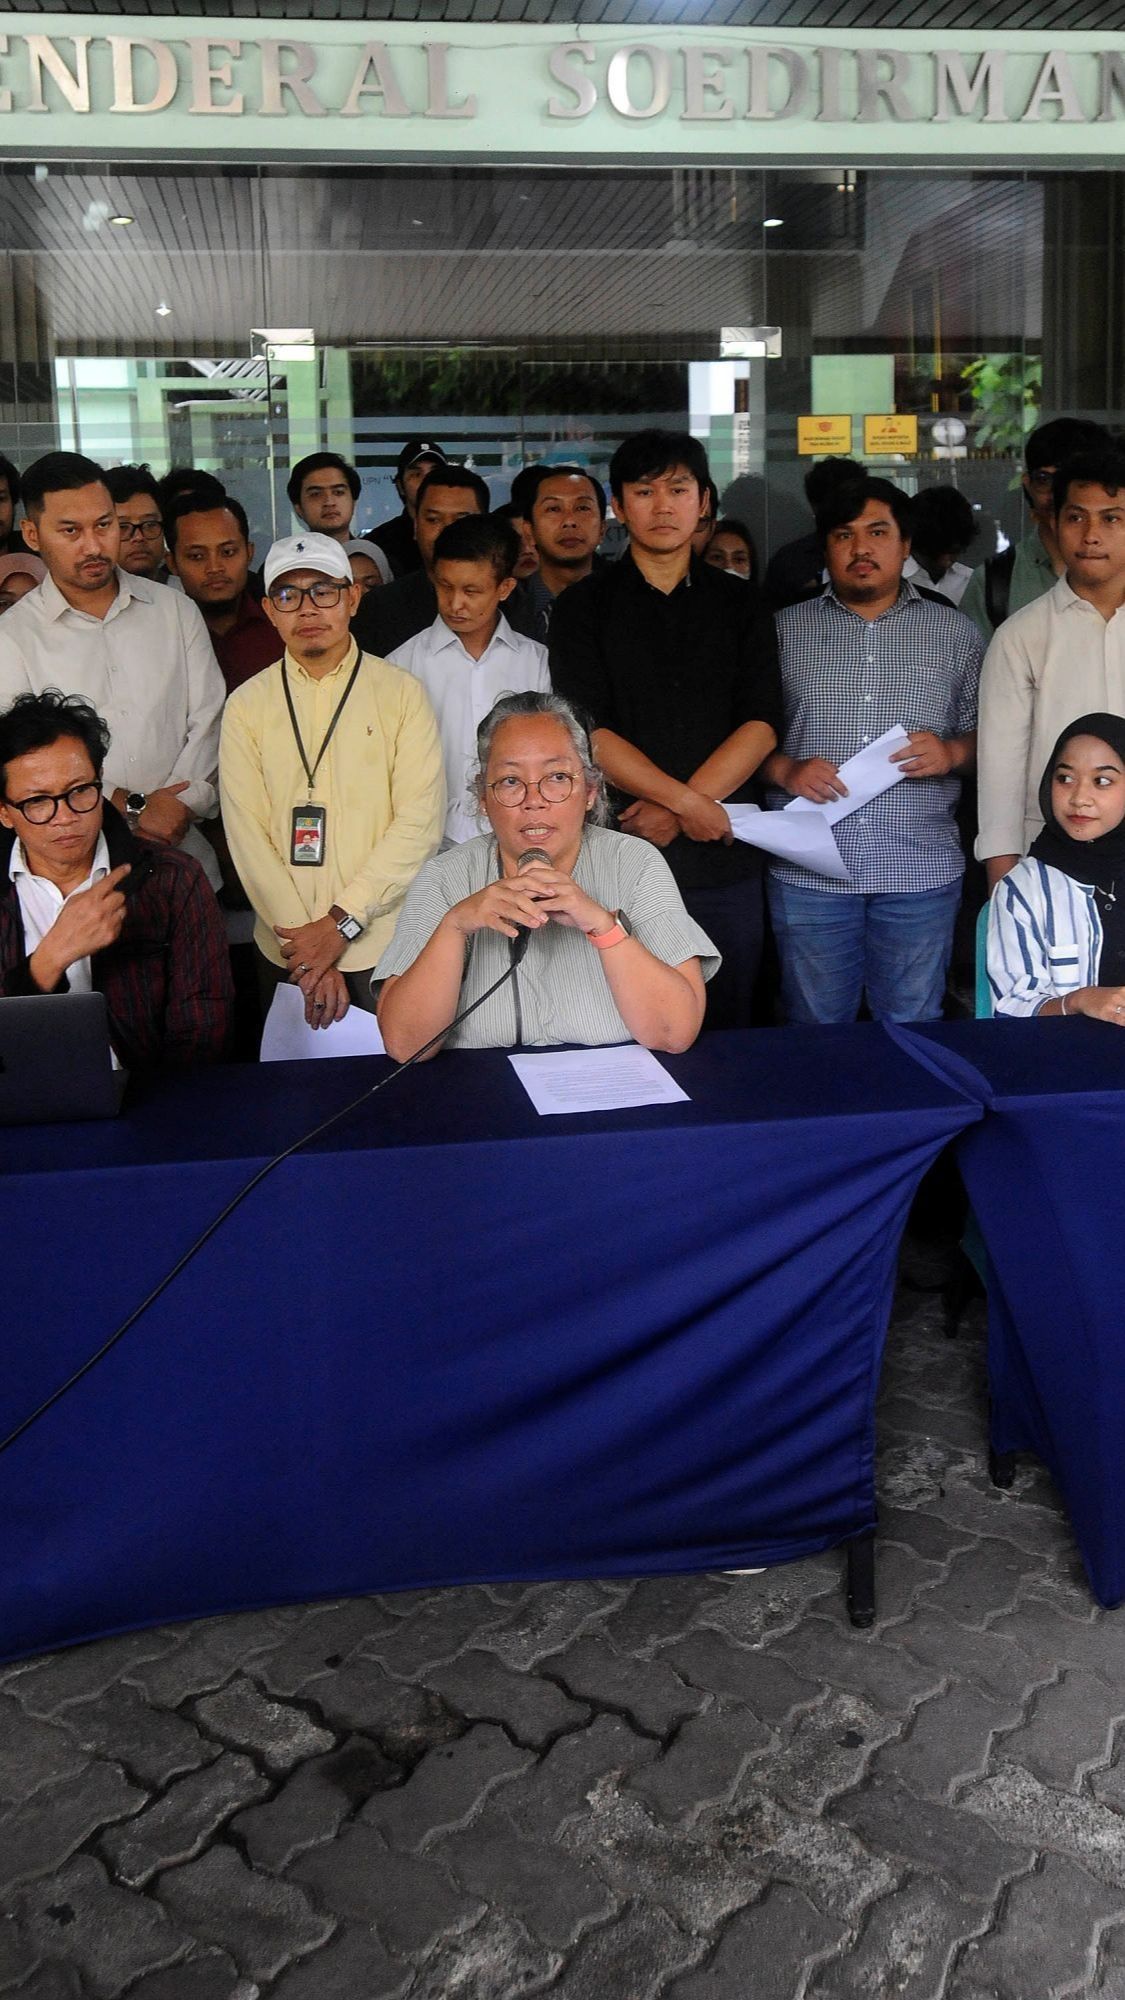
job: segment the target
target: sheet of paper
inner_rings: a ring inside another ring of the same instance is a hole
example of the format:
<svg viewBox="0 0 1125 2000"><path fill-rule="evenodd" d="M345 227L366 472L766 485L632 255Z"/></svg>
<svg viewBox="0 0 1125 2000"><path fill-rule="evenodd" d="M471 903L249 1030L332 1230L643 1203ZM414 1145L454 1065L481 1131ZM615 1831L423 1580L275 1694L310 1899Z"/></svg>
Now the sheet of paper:
<svg viewBox="0 0 1125 2000"><path fill-rule="evenodd" d="M352 1004L343 1019L324 1029L311 1029L305 1021L303 996L297 986L283 982L277 986L264 1028L260 1056L261 1062L385 1054L384 1043L375 1017Z"/></svg>
<svg viewBox="0 0 1125 2000"><path fill-rule="evenodd" d="M766 812L754 805L724 802L735 837L779 857L838 880L850 881L851 877L841 858L829 825L819 809L808 815L789 815L788 811Z"/></svg>
<svg viewBox="0 0 1125 2000"><path fill-rule="evenodd" d="M687 1095L651 1052L635 1044L536 1054L516 1053L509 1058L536 1110L542 1115L583 1112L687 1101Z"/></svg>
<svg viewBox="0 0 1125 2000"><path fill-rule="evenodd" d="M831 826L902 780L904 774L901 766L890 762L891 753L907 746L909 734L901 725L895 725L838 767L838 774L848 789L848 795L827 805L819 804L801 797L793 799L784 809L786 813L818 813Z"/></svg>

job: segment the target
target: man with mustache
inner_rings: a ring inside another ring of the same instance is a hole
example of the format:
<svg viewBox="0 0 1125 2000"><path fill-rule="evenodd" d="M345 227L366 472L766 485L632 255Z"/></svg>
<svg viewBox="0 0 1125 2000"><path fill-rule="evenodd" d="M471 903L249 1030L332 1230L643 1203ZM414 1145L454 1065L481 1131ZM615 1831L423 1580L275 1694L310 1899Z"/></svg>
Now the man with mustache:
<svg viewBox="0 0 1125 2000"><path fill-rule="evenodd" d="M780 747L762 765L777 807L798 795L824 805L847 795L837 767L896 724L908 730L910 744L894 754L905 780L837 822L835 836L851 881L838 882L786 861L770 864L768 901L781 960L783 1001L790 1021L842 1022L855 1019L865 998L873 1018L915 1022L940 1017L965 862L954 817L962 773L973 764L982 641L968 617L923 595L901 574L910 550L911 505L906 495L884 479L864 477L832 494L816 513L829 580L822 594L782 610L776 618L785 715Z"/></svg>
<svg viewBox="0 0 1125 2000"><path fill-rule="evenodd" d="M184 594L119 567L120 524L102 467L80 454L53 451L35 462L23 476L24 540L46 563L48 576L5 615L0 640L0 710L22 694L52 688L86 699L106 722L112 740L105 767L105 793L135 833L180 847L200 861L213 887L221 880L214 852L195 822L216 812L219 729L225 689L202 615Z"/></svg>

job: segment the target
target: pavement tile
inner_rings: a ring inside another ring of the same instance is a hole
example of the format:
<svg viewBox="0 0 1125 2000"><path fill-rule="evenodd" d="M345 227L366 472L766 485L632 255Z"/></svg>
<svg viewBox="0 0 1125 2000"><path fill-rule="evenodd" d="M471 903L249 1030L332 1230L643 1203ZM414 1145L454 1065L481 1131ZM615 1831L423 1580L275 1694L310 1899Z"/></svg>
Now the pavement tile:
<svg viewBox="0 0 1125 2000"><path fill-rule="evenodd" d="M669 1975L698 1962L708 1948L704 1939L686 1937L660 1908L637 1902L618 1921L585 1935L551 1992L551 2000L612 2000L653 2000L665 1990Z"/></svg>
<svg viewBox="0 0 1125 2000"><path fill-rule="evenodd" d="M643 1655L685 1633L697 1623L701 1610L713 1604L719 1604L730 1588L710 1574L644 1577L633 1584L624 1600L614 1607L600 1629L622 1655Z"/></svg>
<svg viewBox="0 0 1125 2000"><path fill-rule="evenodd" d="M880 1436L885 1438L894 1433L904 1433L942 1442L958 1450L969 1452L987 1452L988 1444L987 1422L982 1410L965 1406L964 1401L943 1404L921 1401L902 1384L880 1398L878 1416Z"/></svg>
<svg viewBox="0 0 1125 2000"><path fill-rule="evenodd" d="M986 1457L982 1454L963 1467L932 1507L952 1524L1003 1539L1030 1554L1049 1561L1073 1552L1073 1534L1060 1507L1048 1508L1036 1503L1029 1480L1011 1489L996 1489L988 1478Z"/></svg>
<svg viewBox="0 0 1125 2000"><path fill-rule="evenodd" d="M51 1964L40 1964L20 1987L15 2000L82 2000L83 1990L77 1974L73 1969L55 1962Z"/></svg>
<svg viewBox="0 0 1125 2000"><path fill-rule="evenodd" d="M93 1700L69 1706L61 1712L60 1722L84 1750L120 1763L134 1781L144 1787L163 1787L173 1778L213 1760L220 1752L220 1746L203 1737L191 1721L169 1710L152 1706L135 1687L118 1682Z"/></svg>
<svg viewBox="0 0 1125 2000"><path fill-rule="evenodd" d="M619 1716L598 1716L587 1728L560 1737L541 1760L504 1790L503 1808L520 1831L536 1836L552 1837L567 1818L587 1811L593 1790L605 1777L625 1778L656 1756L658 1747L651 1738L639 1736Z"/></svg>
<svg viewBox="0 0 1125 2000"><path fill-rule="evenodd" d="M607 1919L615 1909L615 1898L592 1863L568 1852L555 1840L538 1840L516 1830L499 1803L464 1831L441 1842L439 1857L465 1891L490 1905L512 1913L533 1936L556 1948L567 1949L590 1924Z"/></svg>
<svg viewBox="0 0 1125 2000"><path fill-rule="evenodd" d="M962 1450L936 1439L911 1438L879 1449L878 1457L878 1489L880 1502L903 1508L923 1507L930 1512L942 1514L949 1486L964 1479L971 1467L971 1456Z"/></svg>
<svg viewBox="0 0 1125 2000"><path fill-rule="evenodd" d="M940 1880L918 1876L878 1901L869 1909L857 1945L817 1968L808 1983L806 2000L891 2000L936 2000L944 1991L947 1970L959 1945L982 1930L990 1918L980 1905L959 1897Z"/></svg>
<svg viewBox="0 0 1125 2000"><path fill-rule="evenodd" d="M515 1669L527 1669L559 1653L591 1625L605 1620L622 1599L610 1597L592 1582L581 1580L545 1587L508 1614L505 1624L480 1636L478 1643L493 1651L506 1666Z"/></svg>
<svg viewBox="0 0 1125 2000"><path fill-rule="evenodd" d="M941 1582L949 1563L934 1561L923 1557L911 1547L885 1539L880 1535L876 1543L876 1630L902 1618L911 1611L920 1592Z"/></svg>
<svg viewBox="0 0 1125 2000"><path fill-rule="evenodd" d="M940 1616L948 1616L969 1627L979 1629L1015 1603L1026 1580L1028 1567L1027 1554L992 1535L982 1537L972 1546L952 1557L943 1577L925 1591L925 1603Z"/></svg>
<svg viewBox="0 0 1125 2000"><path fill-rule="evenodd" d="M974 1827L964 1812L913 1792L895 1778L870 1781L859 1790L834 1802L830 1809L833 1816L851 1828L868 1847L939 1876L960 1893L986 1901L993 1900L1006 1880L1030 1866L1031 1846L1015 1826L1005 1824L1003 1834L982 1821L974 1838Z"/></svg>
<svg viewBox="0 0 1125 2000"><path fill-rule="evenodd" d="M1012 1729L1021 1719L1022 1703L1016 1699L1002 1700L964 1682L955 1683L919 1704L905 1732L876 1751L870 1770L877 1783L896 1778L916 1793L943 1799L957 1780L984 1773L997 1731Z"/></svg>
<svg viewBox="0 0 1125 2000"><path fill-rule="evenodd" d="M255 1982L240 1977L234 1962L226 1953L208 1950L167 1969L151 1974L129 1989L128 2000L257 2000L261 1990Z"/></svg>
<svg viewBox="0 0 1125 2000"><path fill-rule="evenodd" d="M161 1875L156 1882L156 1897L195 1937L227 1950L242 1972L256 1980L274 1978L292 1961L324 1942L334 1929L332 1918L314 1908L299 1887L252 1872L232 1849L218 1842L198 1859Z"/></svg>
<svg viewBox="0 0 1125 2000"><path fill-rule="evenodd" d="M1066 1668L1056 1683L1041 1688L1034 1694L1028 1714L996 1747L1000 1756L1024 1767L1047 1785L1068 1789L1076 1789L1086 1768L1093 1764L1106 1764L1111 1754L1116 1721L1125 1714L1125 1689L1110 1689L1103 1680L1080 1669Z"/></svg>
<svg viewBox="0 0 1125 2000"><path fill-rule="evenodd" d="M141 1690L152 1705L176 1709L192 1697L222 1686L236 1669L244 1668L251 1658L281 1643L291 1626L291 1620L277 1611L217 1617L176 1628L176 1646L144 1664L131 1667L124 1677Z"/></svg>
<svg viewBox="0 0 1125 2000"><path fill-rule="evenodd" d="M171 1629L152 1629L143 1632L129 1633L52 1653L16 1667L5 1688L29 1714L47 1718L57 1715L68 1703L89 1700L104 1693L113 1683L142 1664L170 1651L176 1642Z"/></svg>
<svg viewBox="0 0 1125 2000"><path fill-rule="evenodd" d="M609 1777L596 1786L585 1813L566 1822L557 1839L568 1853L594 1861L622 1902L635 1892L667 1909L682 1929L705 1934L761 1892L761 1880L746 1853L727 1848L712 1829L671 1828L657 1821L639 1799L621 1793Z"/></svg>
<svg viewBox="0 0 1125 2000"><path fill-rule="evenodd" d="M820 1808L830 1797L854 1787L860 1780L876 1749L898 1734L899 1723L857 1696L830 1692L818 1704L801 1710L790 1728L751 1769L739 1790L753 1784L784 1798L786 1804L806 1811Z"/></svg>
<svg viewBox="0 0 1125 2000"><path fill-rule="evenodd" d="M330 1727L341 1733L356 1731L375 1739L385 1756L395 1763L412 1764L431 1746L462 1733L463 1725L436 1694L391 1680L377 1661L356 1657L339 1669L309 1684L306 1695Z"/></svg>
<svg viewBox="0 0 1125 2000"><path fill-rule="evenodd" d="M1084 1621L1060 1614L1049 1603L1027 1596L1014 1610L996 1620L989 1631L1016 1640L1030 1656L1041 1680L1053 1679L1060 1667L1081 1668L1104 1679L1111 1689L1121 1685L1122 1661L1125 1657L1125 1609L1099 1613ZM1052 1672L1041 1671L1049 1663Z"/></svg>
<svg viewBox="0 0 1125 2000"><path fill-rule="evenodd" d="M864 1907L893 1888L896 1877L884 1857L869 1851L848 1828L814 1815L797 1813L773 1798L748 1786L737 1798L707 1821L699 1822L694 1832L710 1831L726 1854L742 1856L764 1885L771 1877L799 1888L825 1912L853 1924Z"/></svg>
<svg viewBox="0 0 1125 2000"><path fill-rule="evenodd" d="M393 1678L412 1679L420 1675L425 1668L453 1658L471 1643L482 1644L482 1634L511 1616L511 1610L496 1603L481 1586L427 1593L406 1618L387 1619L360 1644L365 1657L377 1660Z"/></svg>
<svg viewBox="0 0 1125 2000"><path fill-rule="evenodd" d="M891 1542L909 1547L926 1560L944 1566L959 1549L972 1547L977 1537L967 1529L956 1527L922 1508L903 1507L886 1504L881 1497L879 1511L879 1534L876 1553L881 1555L885 1543Z"/></svg>
<svg viewBox="0 0 1125 2000"><path fill-rule="evenodd" d="M270 1991L270 2000L397 2000L414 1976L414 1968L387 1953L372 1930L349 1927L336 1932L329 1943L285 1972Z"/></svg>
<svg viewBox="0 0 1125 2000"><path fill-rule="evenodd" d="M153 1803L123 1825L105 1832L100 1844L117 1880L131 1888L142 1888L158 1871L193 1859L235 1812L268 1791L268 1782L247 1757L225 1752L215 1763L181 1778Z"/></svg>
<svg viewBox="0 0 1125 2000"><path fill-rule="evenodd" d="M75 1775L39 1788L25 1804L12 1807L0 1819L0 1890L57 1869L99 1828L136 1812L145 1802L145 1794L128 1782L119 1766L99 1761L89 1764Z"/></svg>
<svg viewBox="0 0 1125 2000"><path fill-rule="evenodd" d="M532 1753L516 1748L499 1725L488 1723L475 1725L456 1741L436 1746L418 1764L404 1785L375 1793L358 1815L362 1822L375 1828L392 1847L416 1852L443 1832L451 1832L467 1822L491 1794L533 1763Z"/></svg>
<svg viewBox="0 0 1125 2000"><path fill-rule="evenodd" d="M375 1793L402 1776L375 1745L358 1736L351 1736L336 1750L300 1765L268 1802L244 1810L231 1824L231 1832L241 1844L252 1864L274 1873L282 1871L299 1853L333 1839L344 1820Z"/></svg>
<svg viewBox="0 0 1125 2000"><path fill-rule="evenodd" d="M61 1961L79 1974L84 1993L106 2000L143 1975L170 1965L188 1953L191 1937L155 1900L112 1886L100 1864L89 1855L76 1857L59 1871L30 1885L15 1900L15 1913L43 1959Z"/></svg>
<svg viewBox="0 0 1125 2000"><path fill-rule="evenodd" d="M1125 1889L1125 1818L1092 1799L1048 1788L1028 1772L1013 1764L1001 1764L993 1774L964 1788L958 1803L972 1814L980 1815L1006 1840L1024 1843L1029 1847L1052 1850L1078 1862L1089 1874L1112 1887ZM962 1814L962 1830L968 1831Z"/></svg>
<svg viewBox="0 0 1125 2000"><path fill-rule="evenodd" d="M1025 1648L994 1625L981 1632L972 1632L932 1610L923 1596L913 1617L884 1635L885 1648L901 1648L916 1661L935 1670L935 1681L928 1692L933 1693L953 1670L960 1679L970 1681L1002 1699L1024 1699L1033 1687L1054 1680L1058 1666L1048 1658L1033 1662Z"/></svg>
<svg viewBox="0 0 1125 2000"><path fill-rule="evenodd" d="M620 1653L601 1632L586 1635L547 1662L545 1671L560 1682L571 1695L592 1703L596 1708L621 1710L635 1728L663 1737L704 1705L705 1695L681 1680L664 1654L651 1659L638 1659Z"/></svg>
<svg viewBox="0 0 1125 2000"><path fill-rule="evenodd" d="M303 1760L331 1749L335 1740L331 1732L317 1725L303 1709L269 1698L249 1679L240 1674L218 1692L203 1697L194 1704L195 1713L202 1727L230 1746L253 1753L273 1775L286 1773Z"/></svg>
<svg viewBox="0 0 1125 2000"><path fill-rule="evenodd" d="M694 1816L704 1807L730 1799L749 1761L764 1752L773 1741L770 1729L745 1707L734 1703L728 1707L716 1701L705 1712L688 1717L667 1749L635 1773L629 1781L630 1787L664 1818Z"/></svg>
<svg viewBox="0 0 1125 2000"><path fill-rule="evenodd" d="M857 1632L844 1622L811 1615L796 1631L774 1642L770 1650L801 1676L859 1696L902 1720L918 1702L935 1691L944 1679L945 1669L930 1668L911 1656L888 1635L888 1640Z"/></svg>
<svg viewBox="0 0 1125 2000"><path fill-rule="evenodd" d="M719 1630L740 1645L757 1646L796 1626L816 1599L827 1599L834 1605L843 1603L843 1558L837 1550L768 1568L760 1574L733 1579L729 1590L701 1608L697 1624Z"/></svg>
<svg viewBox="0 0 1125 2000"><path fill-rule="evenodd" d="M675 1980L666 1991L666 2000L736 2000L736 1995L751 2000L791 2000L802 1988L802 1978L810 1960L844 1940L848 1927L816 1909L798 1889L780 1883L770 1888L761 1901L739 1911L724 1928L712 1957L702 1967Z"/></svg>
<svg viewBox="0 0 1125 2000"><path fill-rule="evenodd" d="M1011 1884L999 1920L987 1936L969 1943L949 1991L949 2000L960 2000L963 1984L981 1986L1007 2000L1047 2000L1062 1990L1087 1992L1094 1969L1099 1928L1111 1918L1125 1916L1125 1891L1108 1889L1071 1861L1049 1853L1038 1870Z"/></svg>
<svg viewBox="0 0 1125 2000"><path fill-rule="evenodd" d="M361 1597L309 1608L299 1624L277 1646L250 1661L248 1671L274 1696L285 1697L297 1694L322 1673L340 1668L360 1646L399 1622L380 1599Z"/></svg>
<svg viewBox="0 0 1125 2000"><path fill-rule="evenodd" d="M0 1993L6 1994L29 1975L37 1962L38 1954L24 1928L17 1924L11 1905L11 1899L6 1897L0 1903Z"/></svg>
<svg viewBox="0 0 1125 2000"><path fill-rule="evenodd" d="M53 1724L30 1717L9 1697L0 1694L0 1808L26 1803L41 1786L76 1775L88 1765L89 1759L61 1728Z"/></svg>
<svg viewBox="0 0 1125 2000"><path fill-rule="evenodd" d="M418 1857L389 1850L372 1828L353 1824L330 1845L305 1853L289 1871L290 1879L310 1890L316 1902L347 1921L375 1926L390 1952L407 1956L430 1952L444 1936L456 1934L478 1922L485 1912L485 1904L457 1889L447 1871L432 1857Z"/></svg>
<svg viewBox="0 0 1125 2000"><path fill-rule="evenodd" d="M712 1628L701 1628L677 1640L658 1657L668 1662L680 1677L705 1694L718 1696L727 1704L744 1703L765 1723L784 1723L798 1707L820 1699L821 1690L816 1681L799 1675L773 1651L740 1647Z"/></svg>
<svg viewBox="0 0 1125 2000"><path fill-rule="evenodd" d="M469 1932L444 1941L419 1972L410 2000L516 2000L521 1993L540 1992L561 1968L562 1956L529 1937L521 1925L502 1911L492 1910Z"/></svg>
<svg viewBox="0 0 1125 2000"><path fill-rule="evenodd" d="M494 1654L471 1648L452 1661L425 1669L422 1678L453 1710L471 1720L498 1721L518 1743L540 1750L562 1732L585 1724L590 1718L589 1706L569 1699L554 1681L532 1672L518 1672L503 1665ZM554 1670L557 1661L548 1662L548 1671Z"/></svg>

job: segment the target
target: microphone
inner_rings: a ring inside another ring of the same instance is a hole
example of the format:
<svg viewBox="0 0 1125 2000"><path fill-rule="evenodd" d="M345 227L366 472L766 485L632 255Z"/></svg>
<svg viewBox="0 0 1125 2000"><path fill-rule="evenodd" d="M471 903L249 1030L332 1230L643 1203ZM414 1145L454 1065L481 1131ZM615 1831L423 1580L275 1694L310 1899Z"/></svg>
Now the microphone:
<svg viewBox="0 0 1125 2000"><path fill-rule="evenodd" d="M511 962L513 969L520 964L528 948L531 932L527 926L520 924L518 928L518 937L509 940ZM539 863L550 866L550 856L541 848L530 848L517 857L517 874L522 873L530 864Z"/></svg>

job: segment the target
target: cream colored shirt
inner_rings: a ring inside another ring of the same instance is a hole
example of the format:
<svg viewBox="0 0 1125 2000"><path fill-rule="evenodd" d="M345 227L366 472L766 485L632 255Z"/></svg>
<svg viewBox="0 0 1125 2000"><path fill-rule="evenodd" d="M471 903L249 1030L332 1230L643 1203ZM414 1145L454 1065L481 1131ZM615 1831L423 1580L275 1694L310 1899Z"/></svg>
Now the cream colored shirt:
<svg viewBox="0 0 1125 2000"><path fill-rule="evenodd" d="M272 964L284 963L273 925L298 926L324 916L335 903L366 926L337 962L343 972L371 969L390 940L401 900L420 867L438 848L446 812L441 744L429 698L416 678L372 655L362 655L358 676L316 773L311 798L327 810L323 866L294 866L290 860L293 809L309 802L309 787L291 724L282 681L284 668L308 761L313 765L358 656L354 641L339 666L317 681L286 652L283 663L260 672L230 694L224 714L220 751L220 792L224 825L237 871L256 914L255 942Z"/></svg>
<svg viewBox="0 0 1125 2000"><path fill-rule="evenodd" d="M23 692L55 687L88 700L107 724L111 738L104 769L105 791L150 792L183 780L188 784L179 801L197 818L211 817L216 809L220 718L226 690L201 612L184 594L118 569L118 594L103 619L72 608L49 576L0 619L0 710ZM200 862L214 887L220 879L214 851L198 828L189 828L181 845Z"/></svg>
<svg viewBox="0 0 1125 2000"><path fill-rule="evenodd" d="M1025 854L1043 825L1037 794L1050 754L1064 729L1083 714L1100 711L1125 716L1125 606L1107 622L1089 601L1076 595L1064 575L1046 593L1013 614L996 630L985 657L980 684L978 742L979 834L975 848L979 860L1003 854Z"/></svg>

